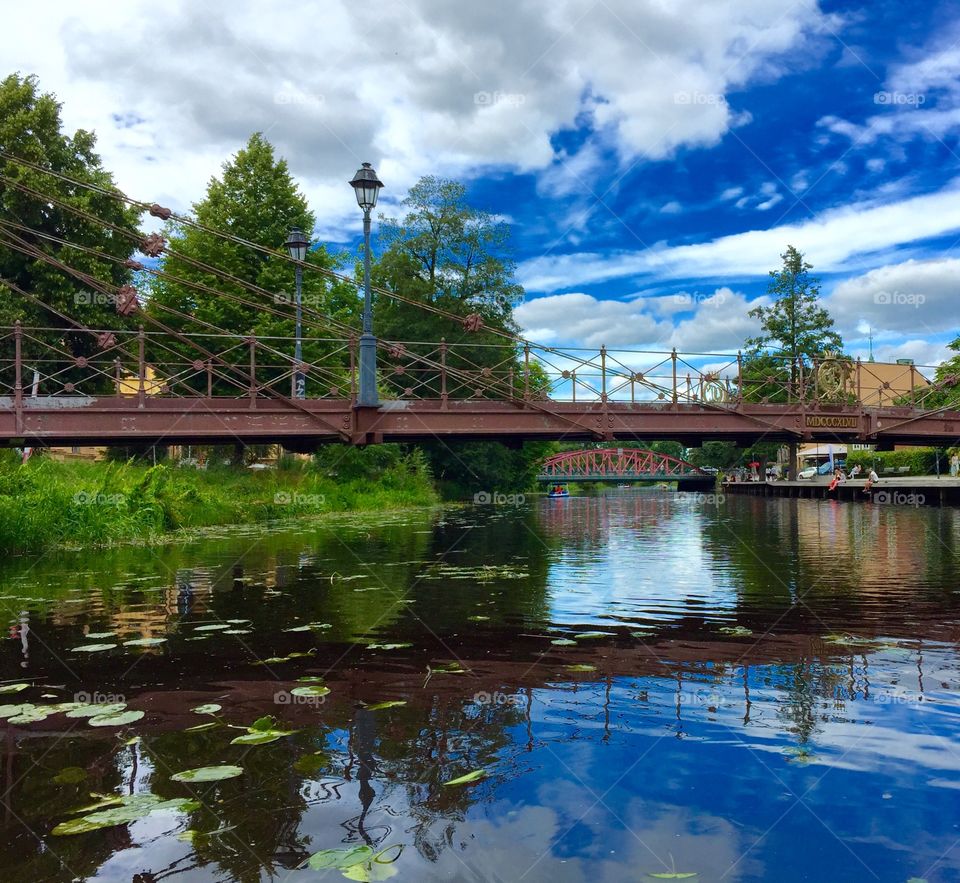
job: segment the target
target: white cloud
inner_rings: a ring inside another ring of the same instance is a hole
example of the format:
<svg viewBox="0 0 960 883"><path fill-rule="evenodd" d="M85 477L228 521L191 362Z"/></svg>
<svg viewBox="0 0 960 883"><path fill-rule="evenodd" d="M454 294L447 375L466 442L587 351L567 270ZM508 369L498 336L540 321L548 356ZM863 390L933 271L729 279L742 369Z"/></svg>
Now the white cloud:
<svg viewBox="0 0 960 883"><path fill-rule="evenodd" d="M762 276L779 264L779 257L788 243L798 247L819 272L860 270L866 257L892 251L905 244L960 230L960 202L956 180L941 191L883 204L870 200L832 209L805 221L762 230L752 230L697 244L670 246L661 243L649 249L602 253L584 252L535 258L520 266L521 281L530 291L552 291L630 277L645 277L654 274L661 278L739 278Z"/></svg>
<svg viewBox="0 0 960 883"><path fill-rule="evenodd" d="M243 0L197 4L172 0L162 10L142 0L121 5L95 0L80 5L49 0L42 15L27 5L5 7L0 49L7 68L39 74L42 87L60 96L67 126L95 129L107 165L131 194L183 208L201 195L206 181L254 130L263 130L289 160L324 224L359 224L346 181L362 159L373 161L388 186L382 198L395 200L424 172L466 176L492 164L533 172L552 169L560 159L550 136L590 119L600 140L625 162L668 157L677 147L712 145L744 117L726 103L725 94L757 77L775 78L833 21L811 0L723 0L707 5L691 0L669 4L632 0L495 0L482 4L437 4L426 0L358 5L342 0L305 0L295 8ZM576 188L570 163L580 163L583 174L599 175L592 144L566 159L569 168L556 174L555 193Z"/></svg>
<svg viewBox="0 0 960 883"><path fill-rule="evenodd" d="M860 323L865 323L878 331L934 336L960 328L960 299L957 295L957 281L960 276L960 259L911 260L874 269L860 276L842 281L824 301L840 328L846 332L857 328Z"/></svg>
<svg viewBox="0 0 960 883"><path fill-rule="evenodd" d="M747 315L752 306L768 303L765 297L748 303L743 294L722 287L709 294L678 293L674 295L637 298L629 301L601 300L581 292L545 296L529 300L517 308L516 317L528 338L544 344L568 344L595 347L602 345L632 349L650 348L664 351L675 347L682 352L725 352L739 348L746 337L758 333L758 322ZM679 313L683 317L676 325L673 320Z"/></svg>

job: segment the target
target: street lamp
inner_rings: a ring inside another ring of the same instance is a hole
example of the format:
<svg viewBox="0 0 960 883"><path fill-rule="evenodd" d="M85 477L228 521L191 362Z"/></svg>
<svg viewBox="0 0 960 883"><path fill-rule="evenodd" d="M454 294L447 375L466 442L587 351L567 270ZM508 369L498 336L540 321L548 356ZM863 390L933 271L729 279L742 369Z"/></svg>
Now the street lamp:
<svg viewBox="0 0 960 883"><path fill-rule="evenodd" d="M302 360L302 268L301 263L305 260L307 248L309 242L305 235L299 227L293 227L290 232L285 244L291 258L298 262L295 267L296 340L295 345L295 377L294 398L301 399L305 398L305 378L301 370Z"/></svg>
<svg viewBox="0 0 960 883"><path fill-rule="evenodd" d="M364 213L364 291L363 332L359 341L360 357L360 376L358 405L362 407L378 407L378 400L376 378L376 339L372 332L372 301L370 271L370 254L371 210L375 207L379 191L384 185L378 178L370 163L364 162L349 184L354 188L358 204Z"/></svg>

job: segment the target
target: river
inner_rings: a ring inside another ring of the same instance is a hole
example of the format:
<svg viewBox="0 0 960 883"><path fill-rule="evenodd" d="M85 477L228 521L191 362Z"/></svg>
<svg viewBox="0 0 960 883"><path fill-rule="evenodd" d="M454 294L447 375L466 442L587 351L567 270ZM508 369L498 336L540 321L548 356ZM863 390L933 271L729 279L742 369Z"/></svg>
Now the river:
<svg viewBox="0 0 960 883"><path fill-rule="evenodd" d="M214 531L162 546L48 555L4 562L0 576L9 629L3 646L2 881L199 881L313 880L482 881L852 881L960 881L960 675L958 671L960 510L617 490L594 496L332 519L301 525ZM231 777L215 781L176 781L175 774L210 766ZM93 827L75 834L64 823L83 818ZM113 705L94 718L82 704Z"/></svg>

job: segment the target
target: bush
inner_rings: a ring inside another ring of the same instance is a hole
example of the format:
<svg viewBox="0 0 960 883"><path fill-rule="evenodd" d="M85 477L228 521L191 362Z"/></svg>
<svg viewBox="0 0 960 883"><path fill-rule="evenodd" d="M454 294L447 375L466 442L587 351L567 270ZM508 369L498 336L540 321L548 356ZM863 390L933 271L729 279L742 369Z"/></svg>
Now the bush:
<svg viewBox="0 0 960 883"><path fill-rule="evenodd" d="M881 477L888 468L900 474L925 475L935 474L937 470L937 454L939 453L939 469L941 473L949 472L949 457L943 449L919 448L882 452L872 451L849 451L846 460L846 471L859 464L865 470L873 466ZM906 470L903 474L898 471L905 466Z"/></svg>

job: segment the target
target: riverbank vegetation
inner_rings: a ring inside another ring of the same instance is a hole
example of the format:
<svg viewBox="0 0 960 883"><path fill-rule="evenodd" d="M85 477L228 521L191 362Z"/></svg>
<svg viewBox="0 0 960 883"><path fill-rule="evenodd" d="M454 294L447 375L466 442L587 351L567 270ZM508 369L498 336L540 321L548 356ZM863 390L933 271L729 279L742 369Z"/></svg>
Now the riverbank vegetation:
<svg viewBox="0 0 960 883"><path fill-rule="evenodd" d="M404 452L390 445L362 451L341 447L317 460L283 459L273 468L258 471L238 466L211 466L205 470L162 464L156 466L132 460L124 463L58 462L39 455L22 465L11 451L0 457L0 550L8 553L62 546L102 546L127 541L150 541L182 528L260 522L348 511L372 511L432 505L438 501L425 460L419 452Z"/></svg>

